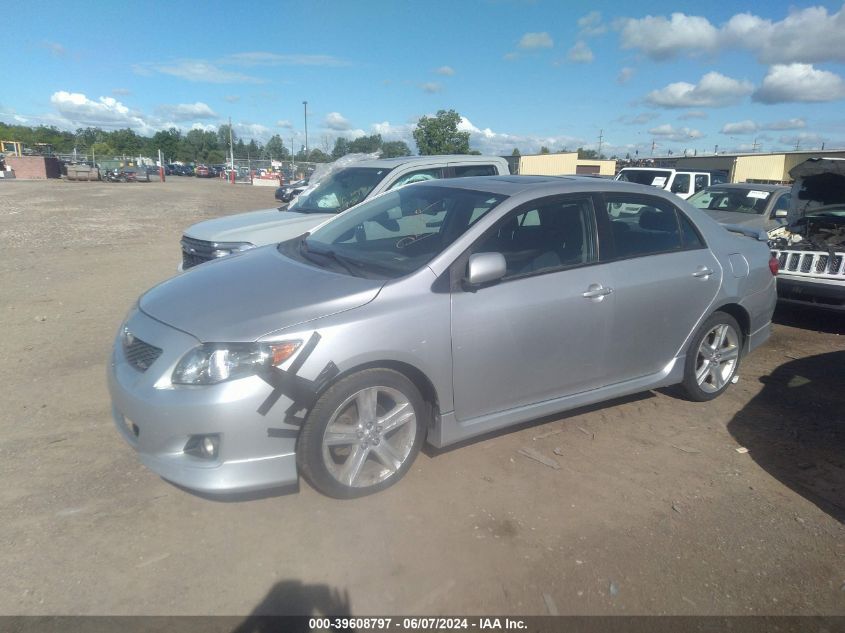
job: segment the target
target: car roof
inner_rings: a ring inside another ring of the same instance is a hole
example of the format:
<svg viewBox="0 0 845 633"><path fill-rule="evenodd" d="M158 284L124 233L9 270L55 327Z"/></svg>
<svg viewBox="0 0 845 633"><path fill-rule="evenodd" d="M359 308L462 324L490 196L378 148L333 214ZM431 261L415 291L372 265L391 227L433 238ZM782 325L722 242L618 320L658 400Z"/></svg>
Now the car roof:
<svg viewBox="0 0 845 633"><path fill-rule="evenodd" d="M768 191L790 190L789 186L773 184L743 183L717 183L704 188L708 190L713 189L732 189L745 190Z"/></svg>
<svg viewBox="0 0 845 633"><path fill-rule="evenodd" d="M394 168L401 165L418 163L445 162L449 163L456 162L472 163L477 162L488 162L492 161L506 163L505 159L497 156L481 155L428 155L426 156L410 156L380 159L365 160L351 163L347 167L385 167Z"/></svg>
<svg viewBox="0 0 845 633"><path fill-rule="evenodd" d="M557 194L600 191L638 193L667 198L674 201L681 200L674 195L655 187L633 183L586 176L540 176L518 175L502 175L498 176L480 176L431 180L405 186L410 187L424 186L465 189L486 192L499 195L514 196L529 189L537 197Z"/></svg>

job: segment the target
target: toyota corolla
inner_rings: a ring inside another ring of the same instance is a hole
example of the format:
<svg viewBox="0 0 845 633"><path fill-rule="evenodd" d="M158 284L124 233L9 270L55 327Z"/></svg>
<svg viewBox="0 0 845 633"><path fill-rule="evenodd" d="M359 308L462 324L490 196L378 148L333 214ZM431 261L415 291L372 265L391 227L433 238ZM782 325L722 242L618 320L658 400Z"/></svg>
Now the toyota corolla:
<svg viewBox="0 0 845 633"><path fill-rule="evenodd" d="M693 400L710 401L728 389L744 357L767 339L776 298L775 265L762 234L730 231L675 196L650 187L598 179L498 176L428 182L393 190L357 206L299 238L224 258L170 279L144 294L119 328L110 364L109 383L116 426L149 469L186 488L209 493L230 493L296 485L300 474L324 494L352 498L384 489L406 474L424 441L440 447L535 418L633 393L679 383Z"/></svg>

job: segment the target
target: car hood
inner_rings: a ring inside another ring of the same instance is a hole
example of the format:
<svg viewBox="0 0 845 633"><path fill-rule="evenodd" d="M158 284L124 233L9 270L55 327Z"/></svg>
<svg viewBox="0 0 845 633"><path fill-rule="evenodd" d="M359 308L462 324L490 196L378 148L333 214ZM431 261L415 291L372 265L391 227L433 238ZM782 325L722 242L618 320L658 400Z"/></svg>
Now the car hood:
<svg viewBox="0 0 845 633"><path fill-rule="evenodd" d="M309 214L281 211L276 208L267 209L232 215L204 221L191 226L185 231L185 235L195 239L216 242L249 242L258 246L277 243L300 235L310 230L335 214Z"/></svg>
<svg viewBox="0 0 845 633"><path fill-rule="evenodd" d="M721 224L728 224L765 229L771 223L766 215L752 214L736 212L713 210L704 210L710 217Z"/></svg>
<svg viewBox="0 0 845 633"><path fill-rule="evenodd" d="M272 245L209 262L193 268L156 286L141 297L139 306L144 313L164 323L194 336L203 342L250 342L274 331L361 306L373 300L385 281L353 277L295 261L283 255Z"/></svg>

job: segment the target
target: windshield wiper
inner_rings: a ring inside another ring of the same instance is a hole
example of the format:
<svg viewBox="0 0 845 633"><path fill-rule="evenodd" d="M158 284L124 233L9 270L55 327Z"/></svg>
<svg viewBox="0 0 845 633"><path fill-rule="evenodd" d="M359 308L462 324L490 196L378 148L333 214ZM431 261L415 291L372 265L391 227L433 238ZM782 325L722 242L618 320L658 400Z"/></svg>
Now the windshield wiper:
<svg viewBox="0 0 845 633"><path fill-rule="evenodd" d="M364 267L361 263L343 256L339 255L334 251L330 249L314 251L310 249L307 244L307 240L303 239L300 244L299 251L302 256L319 265L321 263L315 259L314 255L320 256L333 261L338 264L348 272L351 276L363 276L362 274L353 270L352 265L358 266L360 268Z"/></svg>

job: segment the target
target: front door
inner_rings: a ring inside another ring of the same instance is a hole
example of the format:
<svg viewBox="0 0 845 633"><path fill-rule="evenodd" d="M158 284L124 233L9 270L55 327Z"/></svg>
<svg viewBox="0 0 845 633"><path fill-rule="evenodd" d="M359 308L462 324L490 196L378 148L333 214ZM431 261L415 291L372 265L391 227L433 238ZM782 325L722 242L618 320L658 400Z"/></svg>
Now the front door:
<svg viewBox="0 0 845 633"><path fill-rule="evenodd" d="M599 262L593 201L588 195L568 195L537 200L510 213L476 243L471 252L500 252L506 257L508 272L502 280L478 289L454 290L452 296L453 381L456 417L462 421L591 389L601 384L606 358L606 347L615 297L604 290L612 286L605 266Z"/></svg>

